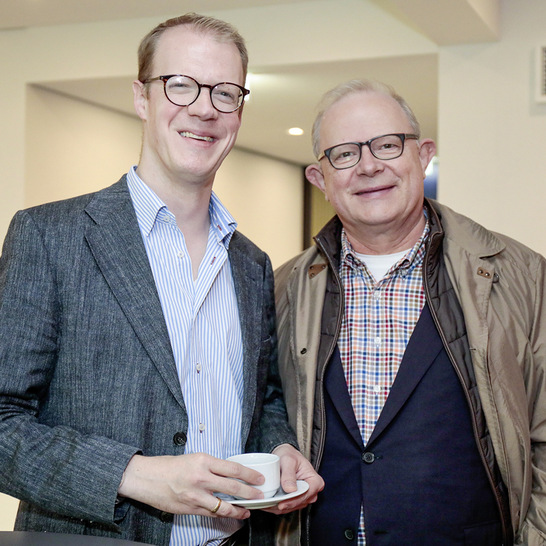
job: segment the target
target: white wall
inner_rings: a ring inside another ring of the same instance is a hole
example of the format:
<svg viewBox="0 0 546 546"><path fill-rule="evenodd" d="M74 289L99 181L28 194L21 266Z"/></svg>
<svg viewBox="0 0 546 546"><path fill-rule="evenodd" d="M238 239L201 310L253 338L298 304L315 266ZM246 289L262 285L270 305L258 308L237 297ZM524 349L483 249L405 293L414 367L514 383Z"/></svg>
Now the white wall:
<svg viewBox="0 0 546 546"><path fill-rule="evenodd" d="M49 91L27 86L26 117L25 193L24 206L26 207L92 192L113 184L132 165L138 162L140 147L141 125L138 118L120 114L59 95Z"/></svg>
<svg viewBox="0 0 546 546"><path fill-rule="evenodd" d="M303 249L303 171L301 167L241 150L236 149L225 160L216 178L214 187L215 191L238 222L238 229L251 239L269 254L274 269Z"/></svg>
<svg viewBox="0 0 546 546"><path fill-rule="evenodd" d="M546 43L546 2L542 0L502 0L502 35L499 43L441 48L439 55L439 200L483 224L488 228L503 232L523 242L546 256L546 239L544 225L546 214L546 104L537 104L534 100L535 46Z"/></svg>

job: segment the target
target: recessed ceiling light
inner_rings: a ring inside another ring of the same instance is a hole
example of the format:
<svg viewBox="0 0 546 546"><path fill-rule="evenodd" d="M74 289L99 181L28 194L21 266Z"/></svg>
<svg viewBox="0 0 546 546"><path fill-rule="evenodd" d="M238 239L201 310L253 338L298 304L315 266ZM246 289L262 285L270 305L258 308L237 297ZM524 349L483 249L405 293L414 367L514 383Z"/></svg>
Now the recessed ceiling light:
<svg viewBox="0 0 546 546"><path fill-rule="evenodd" d="M304 130L298 127L293 127L288 130L288 133L293 136L300 136L304 134Z"/></svg>

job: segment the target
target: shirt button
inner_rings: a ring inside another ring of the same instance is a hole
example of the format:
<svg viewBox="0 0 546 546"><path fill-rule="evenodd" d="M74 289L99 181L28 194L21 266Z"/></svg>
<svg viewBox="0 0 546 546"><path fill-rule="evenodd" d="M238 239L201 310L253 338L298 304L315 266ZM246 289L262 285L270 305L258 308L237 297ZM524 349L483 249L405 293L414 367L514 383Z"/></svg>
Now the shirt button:
<svg viewBox="0 0 546 546"><path fill-rule="evenodd" d="M178 258L182 258L184 257L184 253L183 251L179 251L178 254Z"/></svg>
<svg viewBox="0 0 546 546"><path fill-rule="evenodd" d="M349 528L344 530L344 535L345 539L349 541L353 541L354 539L354 531L351 529Z"/></svg>
<svg viewBox="0 0 546 546"><path fill-rule="evenodd" d="M364 462L367 464L372 464L375 460L375 455L371 452L364 452L361 457L363 462Z"/></svg>
<svg viewBox="0 0 546 546"><path fill-rule="evenodd" d="M199 363L196 364L196 369L198 373L201 371L202 367L203 366Z"/></svg>
<svg viewBox="0 0 546 546"><path fill-rule="evenodd" d="M202 423L200 423L198 427L199 431L199 432L203 432L205 429L205 425Z"/></svg>
<svg viewBox="0 0 546 546"><path fill-rule="evenodd" d="M175 445L180 446L182 446L186 444L187 438L186 433L182 432L176 432L173 437L173 441Z"/></svg>
<svg viewBox="0 0 546 546"><path fill-rule="evenodd" d="M380 346L382 342L382 339L380 337L376 337L374 340L374 342L376 346Z"/></svg>

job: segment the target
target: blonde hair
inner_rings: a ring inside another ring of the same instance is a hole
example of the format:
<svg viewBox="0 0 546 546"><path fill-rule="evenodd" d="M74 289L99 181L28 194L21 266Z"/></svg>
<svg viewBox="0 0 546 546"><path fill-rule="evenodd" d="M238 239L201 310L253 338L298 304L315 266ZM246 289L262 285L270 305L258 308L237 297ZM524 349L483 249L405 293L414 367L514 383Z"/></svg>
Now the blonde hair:
<svg viewBox="0 0 546 546"><path fill-rule="evenodd" d="M196 30L212 35L219 41L229 43L233 43L238 49L241 59L244 79L246 79L248 64L248 54L244 39L239 33L235 27L224 21L211 17L205 16L192 12L168 20L160 24L150 31L142 40L139 46L138 53L138 80L143 82L154 76L151 73L155 51L159 40L162 35L167 29L178 26L189 26Z"/></svg>

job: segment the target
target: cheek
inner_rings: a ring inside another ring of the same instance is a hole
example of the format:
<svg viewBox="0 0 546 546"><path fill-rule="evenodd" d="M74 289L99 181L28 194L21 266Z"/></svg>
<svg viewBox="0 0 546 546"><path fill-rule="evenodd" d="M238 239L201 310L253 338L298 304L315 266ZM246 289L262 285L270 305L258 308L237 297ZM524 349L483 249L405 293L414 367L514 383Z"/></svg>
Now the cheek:
<svg viewBox="0 0 546 546"><path fill-rule="evenodd" d="M415 169L413 173L412 174L413 178L417 181L417 185L422 185L426 175L425 173L425 169L420 163Z"/></svg>
<svg viewBox="0 0 546 546"><path fill-rule="evenodd" d="M329 189L333 194L337 194L341 197L350 192L350 187L357 187L351 183L351 178L348 176L343 176L350 173L346 171L337 171L333 177L329 185ZM351 169L348 170L351 171Z"/></svg>
<svg viewBox="0 0 546 546"><path fill-rule="evenodd" d="M239 116L233 116L233 118L227 126L227 130L228 134L233 134L231 135L236 136L241 125L241 120Z"/></svg>
<svg viewBox="0 0 546 546"><path fill-rule="evenodd" d="M407 182L407 194L410 200L422 200L424 193L424 174L421 170L417 169L408 175Z"/></svg>
<svg viewBox="0 0 546 546"><path fill-rule="evenodd" d="M337 180L325 182L324 193L326 200L333 204L335 203L340 204L345 200L346 192L346 185L341 181Z"/></svg>

